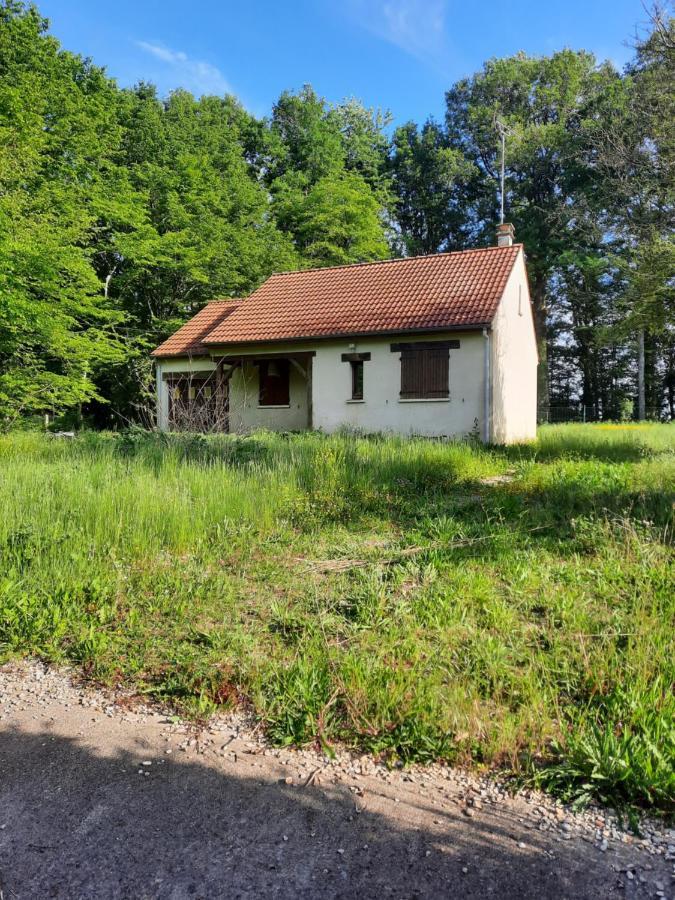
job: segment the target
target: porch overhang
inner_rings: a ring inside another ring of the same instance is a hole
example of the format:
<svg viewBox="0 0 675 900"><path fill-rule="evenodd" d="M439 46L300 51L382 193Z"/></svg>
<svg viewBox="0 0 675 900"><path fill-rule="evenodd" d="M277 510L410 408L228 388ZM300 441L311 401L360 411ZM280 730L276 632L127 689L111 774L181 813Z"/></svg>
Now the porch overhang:
<svg viewBox="0 0 675 900"><path fill-rule="evenodd" d="M304 361L308 360L316 355L316 351L295 351L279 352L275 351L265 352L245 352L247 351L228 352L222 355L215 350L211 354L211 358L220 363L227 365L239 364L243 361L253 362L260 361L265 361L275 359L282 359Z"/></svg>

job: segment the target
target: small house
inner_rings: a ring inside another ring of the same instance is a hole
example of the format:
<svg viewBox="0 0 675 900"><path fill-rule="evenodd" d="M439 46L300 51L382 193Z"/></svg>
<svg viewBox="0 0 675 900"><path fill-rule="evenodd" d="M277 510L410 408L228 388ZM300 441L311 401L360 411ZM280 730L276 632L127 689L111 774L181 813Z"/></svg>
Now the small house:
<svg viewBox="0 0 675 900"><path fill-rule="evenodd" d="M512 225L499 225L496 247L274 274L245 300L213 300L152 353L156 361L158 427L163 430L228 431L320 429L329 432L345 427L374 432L457 437L475 433L485 442L508 443L533 439L536 432L537 349L523 246L513 243Z"/></svg>

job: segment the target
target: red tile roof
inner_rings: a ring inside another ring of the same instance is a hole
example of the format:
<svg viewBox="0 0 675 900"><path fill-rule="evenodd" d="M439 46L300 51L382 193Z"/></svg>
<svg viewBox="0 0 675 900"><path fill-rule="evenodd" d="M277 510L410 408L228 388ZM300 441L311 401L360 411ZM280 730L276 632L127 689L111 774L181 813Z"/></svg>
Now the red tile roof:
<svg viewBox="0 0 675 900"><path fill-rule="evenodd" d="M304 270L273 275L204 339L207 345L261 342L339 336L410 332L485 325L491 322L522 245L498 247L312 270Z"/></svg>
<svg viewBox="0 0 675 900"><path fill-rule="evenodd" d="M273 274L247 300L212 302L154 352L155 357L206 353L211 346L385 333L394 334L485 326L492 320L522 244L318 269Z"/></svg>
<svg viewBox="0 0 675 900"><path fill-rule="evenodd" d="M205 336L234 312L241 301L237 300L220 300L210 302L198 313L153 351L152 355L156 357L189 356L208 355L208 348L202 343Z"/></svg>

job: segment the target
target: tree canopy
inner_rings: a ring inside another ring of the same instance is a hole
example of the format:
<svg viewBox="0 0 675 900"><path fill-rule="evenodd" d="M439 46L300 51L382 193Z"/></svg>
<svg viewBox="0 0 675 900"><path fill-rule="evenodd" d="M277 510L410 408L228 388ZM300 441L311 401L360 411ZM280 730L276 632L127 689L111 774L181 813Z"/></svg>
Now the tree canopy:
<svg viewBox="0 0 675 900"><path fill-rule="evenodd" d="M114 184L122 194L128 186L125 172L117 167L116 157L122 135L115 116L115 89L100 69L59 48L57 42L46 34L47 24L34 9L11 2L0 7L0 415L11 420L23 412L76 406L97 395L93 375L99 366L121 360L125 352L115 329L122 319L118 310L103 297L89 251L105 218L119 215L119 197L110 193Z"/></svg>
<svg viewBox="0 0 675 900"><path fill-rule="evenodd" d="M19 0L0 0L0 421L6 425L45 411L88 416L95 425L150 421L152 377L149 350L211 298L245 296L274 271L462 249L492 243L499 216L500 132L506 133L505 210L527 252L540 354L540 406L582 404L599 417L616 417L638 398L637 349L645 374L646 405L657 415L675 416L675 245L674 241L675 31L672 19L655 9L651 28L637 41L633 61L621 72L585 51L568 49L538 58L522 54L486 62L481 70L447 88L445 120L393 124L390 113L367 108L353 97L331 105L309 86L281 93L268 118L253 117L234 96L194 96L179 87L165 98L150 83L123 90L96 64L60 47L37 9Z"/></svg>

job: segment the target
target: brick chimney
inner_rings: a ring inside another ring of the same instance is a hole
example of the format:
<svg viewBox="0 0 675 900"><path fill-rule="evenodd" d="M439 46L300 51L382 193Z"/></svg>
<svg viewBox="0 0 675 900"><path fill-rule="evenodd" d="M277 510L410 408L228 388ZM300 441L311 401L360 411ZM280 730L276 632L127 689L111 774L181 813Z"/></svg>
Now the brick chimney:
<svg viewBox="0 0 675 900"><path fill-rule="evenodd" d="M510 223L502 223L497 226L497 247L507 247L512 246L514 239L515 231L514 226Z"/></svg>

